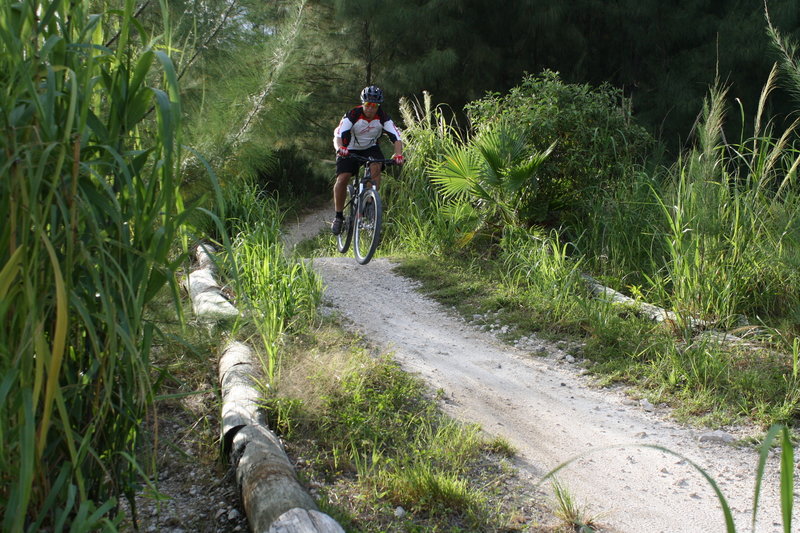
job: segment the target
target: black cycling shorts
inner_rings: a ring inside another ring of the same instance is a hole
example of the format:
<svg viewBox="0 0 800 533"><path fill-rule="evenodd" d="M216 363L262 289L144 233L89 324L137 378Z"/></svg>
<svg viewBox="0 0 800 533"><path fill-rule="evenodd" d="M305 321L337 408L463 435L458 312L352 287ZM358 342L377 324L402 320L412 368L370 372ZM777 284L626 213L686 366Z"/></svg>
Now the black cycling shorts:
<svg viewBox="0 0 800 533"><path fill-rule="evenodd" d="M362 161L358 161L352 158L338 156L336 162L336 174L338 175L344 173L355 174L364 163ZM372 157L376 159L384 159L384 155L378 145L375 145L364 150L350 150L351 154L359 155L365 157ZM382 165L382 170L386 165Z"/></svg>

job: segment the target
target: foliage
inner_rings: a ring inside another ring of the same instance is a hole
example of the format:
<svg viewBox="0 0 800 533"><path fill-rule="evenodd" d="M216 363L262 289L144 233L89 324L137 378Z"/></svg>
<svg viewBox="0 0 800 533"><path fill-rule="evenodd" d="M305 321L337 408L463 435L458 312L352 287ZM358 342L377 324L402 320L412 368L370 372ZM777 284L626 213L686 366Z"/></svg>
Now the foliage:
<svg viewBox="0 0 800 533"><path fill-rule="evenodd" d="M251 24L231 23L238 34L216 50L216 57L196 66L192 73L195 78L186 91L190 100L188 133L199 152L203 153L217 173L226 181L242 177L250 179L276 172L276 150L288 148L281 140L292 127L296 127L299 111L305 99L305 90L288 80L299 61L298 54L306 20L305 1L281 2L270 8L248 3L237 11L238 16ZM184 168L191 175L202 168L196 158L190 157L184 163ZM264 26L265 10L275 17Z"/></svg>
<svg viewBox="0 0 800 533"><path fill-rule="evenodd" d="M692 316L726 328L744 325L759 319L796 333L794 311L800 303L800 293L796 290L800 248L800 226L796 223L800 199L796 185L797 150L789 141L795 135L793 126L775 139L770 130L754 132L753 136L736 143L725 143L722 131L725 115L725 90L712 88L698 131L698 143L671 167L654 176L637 173L629 183L612 191L601 192L593 200L595 207L584 221L576 220L574 233L580 235L575 245L596 270L616 276L626 276L628 272L639 272L625 282L640 287L650 299L674 309L687 321ZM762 100L766 101L775 77L765 87ZM757 117L754 123L760 125L762 117Z"/></svg>
<svg viewBox="0 0 800 533"><path fill-rule="evenodd" d="M696 131L698 142L674 166L651 169L632 164L618 169L627 179L612 179L603 187L589 186L578 210L564 220L563 230L549 234L517 226L508 201L509 196L487 195L474 205L486 209L487 219L504 225L496 255L486 256L487 240L477 240L470 249L463 248L463 234L471 235L479 221L472 203L448 204L430 186L447 183L451 194L469 195L470 181L465 177L487 175L484 153L471 146L507 127L516 105L510 95L488 97L478 103L477 133L469 144L429 101L404 108L410 159L402 174L387 193L392 231L384 249L411 255L415 261L431 256L432 263L467 263L457 274L443 273L435 293L450 304L472 302L474 296L491 298L472 287L499 283L500 294L516 293L523 297L526 323L535 322L535 329L586 334L589 350L610 378L650 384L677 402L687 402L686 413L711 412L713 417L746 416L764 423L796 419L800 404L793 390L797 331L797 280L800 234L797 226L799 201L795 184L799 157L793 143L794 127L774 137L774 126L763 114L751 121L757 128L752 136L730 144L724 134L726 92L713 88ZM631 320L630 312L623 313L588 299L579 270L607 277L611 286L679 313L672 332L656 332ZM785 355L774 359L746 351L734 353L707 342L684 347L682 342L692 342L692 327L701 318L707 326L728 328ZM776 78L773 72L762 95L760 109L766 109ZM563 85L552 74L526 83L548 83L554 91ZM612 170L619 163L608 143L600 142ZM537 170L542 173L558 156L559 144ZM502 260L502 266L477 268L488 256ZM427 279L426 269L438 268L431 265L411 269ZM560 115L555 102L550 108L553 118ZM755 385L769 382L769 393ZM663 333L678 334L671 340L662 337ZM538 108L534 105L524 113L533 114ZM569 164L572 153L560 157ZM689 401L694 390L698 401Z"/></svg>
<svg viewBox="0 0 800 533"><path fill-rule="evenodd" d="M447 118L446 111L442 106L433 106L432 95L424 92L422 102L400 99L401 114L406 127L403 133L404 151L409 156L400 173L395 180L387 180L381 190L386 210L382 248L385 252L393 247L428 253L439 253L453 246L461 234L461 213L455 213L450 217L440 216L445 203L431 182L428 167L437 161L442 161L445 153L459 145L458 126ZM465 219L468 215L466 208L462 213Z"/></svg>
<svg viewBox="0 0 800 533"><path fill-rule="evenodd" d="M268 196L258 188L243 182L226 190L226 194L234 198L236 207L227 214L228 233L232 234L231 256L228 261L239 306L245 310L247 318L234 328L235 332L254 330L263 347L262 364L269 384L275 384L280 371L284 337L287 332L297 333L303 330L314 317L322 295L321 281L307 264L294 261L286 255L281 239L280 226L283 219L276 198Z"/></svg>
<svg viewBox="0 0 800 533"><path fill-rule="evenodd" d="M123 494L131 499L141 472L133 457L140 425L154 393L149 374L151 347L159 332L146 317L147 306L164 289L178 302L175 272L185 258L183 249L175 250L191 210L184 210L178 187L181 112L176 72L168 55L157 48L133 17L134 1L126 1L122 10L92 16L87 2L52 0L3 3L0 9L0 86L2 90L0 173L0 210L6 223L0 233L1 348L0 416L0 497L4 502L3 531L113 529L114 500Z"/></svg>
<svg viewBox="0 0 800 533"><path fill-rule="evenodd" d="M487 454L496 443L487 442L478 426L462 424L443 416L418 379L404 372L388 354L372 355L363 340L335 326L322 324L285 361L284 371L266 402L275 414L280 408L292 435L291 446L304 457L299 474L312 482L318 478L326 479L319 501L321 507L349 531L400 530L438 531L442 530L513 531L503 513L510 503L492 505L493 487L506 486L508 472L494 465ZM397 518L392 511L401 505L408 514ZM523 505L530 506L532 502L526 498Z"/></svg>
<svg viewBox="0 0 800 533"><path fill-rule="evenodd" d="M432 182L439 187L444 197L453 200L456 206L462 205L472 207L472 217L480 221L476 231L486 228L491 232L499 227L508 226L515 227L520 224L519 215L524 206L537 202L538 185L537 170L553 150L555 143L542 152L533 151L528 147L523 134L517 131L514 126L506 122L499 122L492 127L484 129L465 146L454 147L444 155L444 160L431 169Z"/></svg>
<svg viewBox="0 0 800 533"><path fill-rule="evenodd" d="M469 104L466 109L473 126L479 134L494 128L498 122L516 125L518 134L527 141L534 150L544 151L555 145L550 155L537 172L538 188L535 195L524 198L519 207L518 218L527 225L556 220L566 211L581 216L585 211L582 204L599 189L603 190L628 179L636 164L641 162L652 145L652 138L633 121L628 105L619 91L607 85L594 89L586 85L565 84L555 72L546 71L538 76L527 76L505 95L494 93Z"/></svg>
<svg viewBox="0 0 800 533"><path fill-rule="evenodd" d="M523 337L533 332L539 337L567 338L572 355L587 360L587 366L601 381L626 383L673 406L678 417L718 424L746 420L762 425L793 422L800 414L800 396L791 356L750 346L723 343L713 337L700 337L685 343L675 330L636 316L634 309L617 308L602 300L590 298L577 266L555 246L554 235L527 239L520 235L506 237L517 254L506 256L506 264L449 254L442 257L413 256L404 259L399 272L420 280L424 291L445 305L452 306L470 320L476 311L502 310L497 319L511 327L513 338Z"/></svg>
<svg viewBox="0 0 800 533"><path fill-rule="evenodd" d="M330 128L310 123L304 115L312 92L329 73L321 70L315 62L318 58L309 42L318 39L314 31L326 18L303 0L280 0L266 3L249 0L180 0L173 2L142 2L137 9L137 20L149 33L158 34L167 29L163 46L170 51L180 81L183 106L183 142L194 149L182 152L181 177L185 197L194 201L212 192L205 177L210 168L222 183L239 180L255 181L271 191L301 196L315 194L328 185L319 179L319 145L329 146ZM309 152L309 138L317 141ZM320 96L314 100L316 106L325 99ZM111 6L119 4L121 0L111 0Z"/></svg>
<svg viewBox="0 0 800 533"><path fill-rule="evenodd" d="M366 0L313 0L315 6L328 8L336 29L322 28L318 34L330 38L327 50L336 49L336 55L327 62L340 72L338 78L347 89L343 94L352 94L368 80L384 86L397 96L409 96L427 90L459 112L464 105L490 92L507 92L527 72L536 73L546 69L559 71L567 82L597 86L608 83L625 91L641 124L676 151L682 146L701 106L707 82L717 76L732 84L732 96L742 102L749 118L756 112L761 79L767 76L773 61L760 3L687 1L673 7L657 1L623 0L612 2L580 0L567 4L558 0L508 0L500 10L490 2L444 2L437 0L416 0L400 3L377 3ZM800 18L792 0L768 0L775 26L794 39L800 34ZM793 109L783 94L769 109L771 117L786 117Z"/></svg>
<svg viewBox="0 0 800 533"><path fill-rule="evenodd" d="M548 234L513 227L505 229L500 247L501 251L498 259L502 261L501 278L506 286L524 288L526 298L532 301L548 302L549 314L554 317L567 316L574 313L577 302L585 296L585 288L581 275L582 261L569 255L569 246L563 243L560 235L553 230Z"/></svg>

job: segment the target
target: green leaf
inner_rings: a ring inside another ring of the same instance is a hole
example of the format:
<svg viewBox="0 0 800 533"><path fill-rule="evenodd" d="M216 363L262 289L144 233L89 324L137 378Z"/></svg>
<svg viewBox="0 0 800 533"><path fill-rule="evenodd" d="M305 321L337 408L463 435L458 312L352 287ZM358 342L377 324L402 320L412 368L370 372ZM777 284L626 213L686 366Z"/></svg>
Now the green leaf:
<svg viewBox="0 0 800 533"><path fill-rule="evenodd" d="M481 172L481 168L476 156L468 150L463 148L456 148L448 153L443 160L431 170L432 182L439 187L443 195L447 198L464 198L471 192Z"/></svg>
<svg viewBox="0 0 800 533"><path fill-rule="evenodd" d="M533 184L535 189L536 181L533 179L534 175L543 162L547 159L552 152L556 144L555 141L548 149L543 152L535 152L525 161L516 165L508 170L507 179L507 190L510 192L517 192L527 185Z"/></svg>
<svg viewBox="0 0 800 533"><path fill-rule="evenodd" d="M10 287L20 270L20 264L24 247L20 246L14 252L0 271L0 299L5 299Z"/></svg>
<svg viewBox="0 0 800 533"><path fill-rule="evenodd" d="M759 460L757 465L753 505L752 526L754 531L755 530L761 487L766 463L772 442L776 436L781 430L782 426L776 424L771 427L766 436L760 448Z"/></svg>
<svg viewBox="0 0 800 533"><path fill-rule="evenodd" d="M134 70L133 77L130 83L130 91L138 91L139 88L144 81L152 65L155 56L152 51L146 51L139 59Z"/></svg>
<svg viewBox="0 0 800 533"><path fill-rule="evenodd" d="M792 529L792 512L794 496L794 455L789 428L784 426L782 430L781 478L781 505L784 533L791 533Z"/></svg>

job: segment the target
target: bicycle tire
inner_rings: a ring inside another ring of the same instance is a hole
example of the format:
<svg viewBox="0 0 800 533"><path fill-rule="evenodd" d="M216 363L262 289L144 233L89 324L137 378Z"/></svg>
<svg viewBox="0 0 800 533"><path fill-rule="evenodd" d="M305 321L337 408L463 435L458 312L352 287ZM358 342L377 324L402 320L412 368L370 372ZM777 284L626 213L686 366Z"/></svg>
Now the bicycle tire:
<svg viewBox="0 0 800 533"><path fill-rule="evenodd" d="M343 254L347 252L351 243L353 236L355 213L354 205L355 191L354 187L352 185L348 185L348 198L344 210L344 220L342 230L337 237L337 248L339 252Z"/></svg>
<svg viewBox="0 0 800 533"><path fill-rule="evenodd" d="M354 248L355 256L358 263L365 265L371 260L379 245L381 236L382 210L381 200L377 191L373 189L366 189L362 195L355 223Z"/></svg>

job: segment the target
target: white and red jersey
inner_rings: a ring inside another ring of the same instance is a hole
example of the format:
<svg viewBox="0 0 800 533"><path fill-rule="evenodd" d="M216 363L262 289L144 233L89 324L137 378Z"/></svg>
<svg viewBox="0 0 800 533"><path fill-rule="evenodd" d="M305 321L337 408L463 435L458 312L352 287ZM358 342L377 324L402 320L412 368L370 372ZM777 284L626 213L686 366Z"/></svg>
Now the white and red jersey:
<svg viewBox="0 0 800 533"><path fill-rule="evenodd" d="M389 116L380 106L371 121L364 115L363 106L358 106L345 113L334 132L334 136L342 138L344 146L351 150L364 150L376 145L380 136L385 133L392 142L401 140L399 131Z"/></svg>

